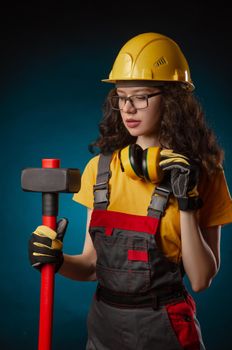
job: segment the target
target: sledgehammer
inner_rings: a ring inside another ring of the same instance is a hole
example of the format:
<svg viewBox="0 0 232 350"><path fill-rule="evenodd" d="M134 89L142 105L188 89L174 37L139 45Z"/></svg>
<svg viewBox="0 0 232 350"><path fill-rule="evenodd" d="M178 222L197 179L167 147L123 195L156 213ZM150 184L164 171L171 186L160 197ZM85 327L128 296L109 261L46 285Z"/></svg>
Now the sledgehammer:
<svg viewBox="0 0 232 350"><path fill-rule="evenodd" d="M24 191L37 192L42 192L42 224L56 230L56 218L58 214L58 196L60 192L71 193L78 192L80 188L80 179L81 177L79 169L69 168L60 168L60 159L42 159L42 168L27 168L22 170L21 179L21 186ZM52 345L52 333L53 311L54 287L54 282L55 268L54 264L46 264L42 266L41 273L40 306L39 333L38 350L50 350Z"/></svg>

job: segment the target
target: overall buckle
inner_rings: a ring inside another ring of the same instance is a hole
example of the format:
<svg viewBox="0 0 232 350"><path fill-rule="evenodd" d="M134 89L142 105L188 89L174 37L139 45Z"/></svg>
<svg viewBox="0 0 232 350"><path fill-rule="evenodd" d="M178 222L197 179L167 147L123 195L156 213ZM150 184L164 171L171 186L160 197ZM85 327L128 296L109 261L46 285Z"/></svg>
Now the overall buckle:
<svg viewBox="0 0 232 350"><path fill-rule="evenodd" d="M109 196L108 193L108 183L106 182L101 182L103 183L99 183L93 186L94 199L94 203L108 203Z"/></svg>
<svg viewBox="0 0 232 350"><path fill-rule="evenodd" d="M148 208L148 210L152 210L156 212L157 212L158 216L162 216L163 215L168 201L171 193L171 191L166 188L161 186L157 186L152 196L150 204Z"/></svg>

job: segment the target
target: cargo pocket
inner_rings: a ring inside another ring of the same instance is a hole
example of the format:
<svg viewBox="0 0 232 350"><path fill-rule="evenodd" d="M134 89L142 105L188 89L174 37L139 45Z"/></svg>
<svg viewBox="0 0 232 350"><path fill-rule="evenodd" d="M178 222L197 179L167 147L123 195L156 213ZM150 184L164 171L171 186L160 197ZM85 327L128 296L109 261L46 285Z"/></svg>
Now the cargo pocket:
<svg viewBox="0 0 232 350"><path fill-rule="evenodd" d="M151 272L147 271L125 270L105 267L97 263L96 268L96 275L98 280L101 285L115 291L119 292L132 293L137 293L146 291L150 285L150 273Z"/></svg>
<svg viewBox="0 0 232 350"><path fill-rule="evenodd" d="M177 339L180 345L183 349L190 350L200 350L200 341L195 322L194 316L194 312L192 306L186 301L182 301L175 304L169 304L165 305L164 310L166 317L167 321L167 325L172 333L174 338Z"/></svg>
<svg viewBox="0 0 232 350"><path fill-rule="evenodd" d="M94 243L97 253L96 275L98 280L101 285L118 292L133 293L145 292L149 289L151 276L148 249L148 243L144 237L135 237L130 234L128 234L124 231L114 232L115 235L110 236L96 235Z"/></svg>

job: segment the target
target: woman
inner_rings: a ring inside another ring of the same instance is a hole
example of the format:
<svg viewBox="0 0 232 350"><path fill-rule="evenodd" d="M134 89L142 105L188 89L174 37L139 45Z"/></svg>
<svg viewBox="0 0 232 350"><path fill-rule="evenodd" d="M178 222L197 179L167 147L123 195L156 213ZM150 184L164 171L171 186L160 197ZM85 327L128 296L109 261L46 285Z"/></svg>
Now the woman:
<svg viewBox="0 0 232 350"><path fill-rule="evenodd" d="M87 350L142 349L174 350L179 349L205 349L199 323L196 317L196 304L183 282L183 275L187 275L193 291L198 292L209 287L220 267L220 238L221 226L232 222L232 203L223 170L223 151L218 145L213 131L206 125L202 108L193 93L194 88L186 59L179 47L172 39L158 33L143 33L129 40L119 52L106 82L116 84L105 100L103 120L100 124L100 135L90 148L97 147L100 152L89 161L82 175L81 190L72 198L88 208L86 237L82 255L71 256L61 252L54 242L62 240L67 224L66 218L60 221L57 228L58 236L51 241L50 249L45 247L43 253L47 255L46 261L37 254L35 241L46 236L54 237L54 232L41 227L34 232L30 244L30 254L31 264L37 267L46 262L56 264L56 270L64 276L75 280L90 281L98 280L98 285L88 317L88 335Z"/></svg>

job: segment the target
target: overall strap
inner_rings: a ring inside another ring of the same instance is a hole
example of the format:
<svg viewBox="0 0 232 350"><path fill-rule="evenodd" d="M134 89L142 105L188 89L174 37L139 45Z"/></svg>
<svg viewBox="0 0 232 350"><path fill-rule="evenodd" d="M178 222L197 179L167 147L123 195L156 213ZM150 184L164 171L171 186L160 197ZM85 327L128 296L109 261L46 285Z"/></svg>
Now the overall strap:
<svg viewBox="0 0 232 350"><path fill-rule="evenodd" d="M96 183L93 187L94 195L94 209L105 209L108 207L109 201L109 180L111 176L110 165L112 157L112 153L107 155L105 155L101 153L99 159L98 165L98 169Z"/></svg>
<svg viewBox="0 0 232 350"><path fill-rule="evenodd" d="M169 198L172 192L172 188L171 185L170 180L168 177L164 177L163 181L154 190L151 199L150 204L147 211L147 215L153 217L158 218L156 219L160 220L164 213L168 203ZM182 277L183 278L184 277L186 272L185 271L183 263L183 261L181 258L180 265L180 269Z"/></svg>
<svg viewBox="0 0 232 350"><path fill-rule="evenodd" d="M168 177L164 177L164 178L157 188L156 186L152 194L151 200L147 211L147 215L156 218L160 220L163 215L167 206L170 195L172 191L171 185Z"/></svg>

